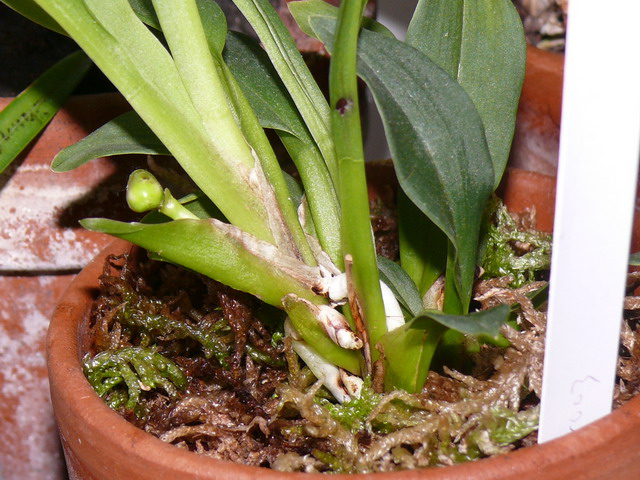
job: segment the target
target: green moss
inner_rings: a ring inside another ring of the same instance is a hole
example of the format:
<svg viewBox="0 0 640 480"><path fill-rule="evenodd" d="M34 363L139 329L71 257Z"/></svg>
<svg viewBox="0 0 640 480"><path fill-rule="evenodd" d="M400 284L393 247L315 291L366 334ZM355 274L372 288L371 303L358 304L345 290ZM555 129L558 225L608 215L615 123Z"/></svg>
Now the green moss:
<svg viewBox="0 0 640 480"><path fill-rule="evenodd" d="M136 347L129 347L114 351L101 352L93 357L86 355L83 361L83 367L85 375L93 388L102 397L107 396L107 403L111 406L117 408L123 405L128 409L134 409L138 404L142 390L162 389L170 396L175 397L179 390L185 390L187 383L187 377L175 363L157 352L154 348ZM126 389L113 390L124 383Z"/></svg>
<svg viewBox="0 0 640 480"><path fill-rule="evenodd" d="M484 260L482 265L485 271L485 277L499 277L509 275L513 277L512 287L517 288L534 279L537 272L549 269L551 252L551 235L538 231L521 229L502 203L498 198L494 197L489 209L489 221L486 230Z"/></svg>
<svg viewBox="0 0 640 480"><path fill-rule="evenodd" d="M367 379L363 386L360 398L354 398L349 401L342 404L336 404L332 403L327 400L323 400L320 402L329 412L333 418L353 433L364 430L366 427L367 420L373 410L378 404L382 396L374 392L371 386L371 380Z"/></svg>

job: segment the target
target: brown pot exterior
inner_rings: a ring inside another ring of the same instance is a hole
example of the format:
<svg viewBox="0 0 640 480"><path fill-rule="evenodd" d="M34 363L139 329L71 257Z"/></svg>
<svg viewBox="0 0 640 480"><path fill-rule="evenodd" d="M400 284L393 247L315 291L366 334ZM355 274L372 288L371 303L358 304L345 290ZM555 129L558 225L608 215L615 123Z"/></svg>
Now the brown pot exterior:
<svg viewBox="0 0 640 480"><path fill-rule="evenodd" d="M226 479L231 480L304 478L310 480L328 477L315 474L288 474L216 460L191 453L165 443L128 423L105 405L90 387L81 370L82 336L85 331L89 308L104 261L104 253L90 264L73 282L55 312L48 335L48 361L52 400L70 473L71 479L94 480L178 479L185 480ZM637 479L640 466L640 397L602 419L576 432L546 444L519 450L506 455L450 467L374 475L380 479L515 480L531 479L564 480L572 478L584 480L607 479ZM539 188L531 180L541 181L544 189L552 188L554 179L536 173L511 170L502 188L507 197L528 197ZM553 211L553 196L538 196L538 214L543 225L550 221L544 214ZM112 253L121 252L128 248L127 242L116 241L107 250ZM336 479L360 479L364 475L331 475Z"/></svg>

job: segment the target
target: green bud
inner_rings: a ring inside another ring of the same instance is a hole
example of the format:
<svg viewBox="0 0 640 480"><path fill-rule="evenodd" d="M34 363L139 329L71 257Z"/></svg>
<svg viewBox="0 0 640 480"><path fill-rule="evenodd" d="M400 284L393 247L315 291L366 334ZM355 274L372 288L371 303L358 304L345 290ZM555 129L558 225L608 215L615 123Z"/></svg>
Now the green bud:
<svg viewBox="0 0 640 480"><path fill-rule="evenodd" d="M143 212L156 209L160 206L163 200L163 188L154 176L149 172L143 169L138 169L131 173L128 180L126 197L129 207L136 212Z"/></svg>

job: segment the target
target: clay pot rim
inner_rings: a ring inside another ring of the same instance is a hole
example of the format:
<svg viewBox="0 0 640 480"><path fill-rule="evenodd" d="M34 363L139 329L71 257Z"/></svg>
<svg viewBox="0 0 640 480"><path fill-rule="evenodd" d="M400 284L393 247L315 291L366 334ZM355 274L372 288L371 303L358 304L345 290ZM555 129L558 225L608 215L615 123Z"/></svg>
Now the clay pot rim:
<svg viewBox="0 0 640 480"><path fill-rule="evenodd" d="M198 455L172 446L130 424L107 406L94 392L82 373L78 340L80 331L74 318L86 319L91 301L91 292L95 291L97 279L103 268L104 254L125 251L131 245L121 240L116 240L85 268L69 286L54 314L47 337L47 362L55 410L64 409L65 413L87 423L89 428L97 428L100 443L111 445L117 437L126 439L127 444L121 447L122 453L132 458L152 459L168 472L181 471L187 478L191 474L198 478L207 478L207 472L226 470L226 476L239 480L259 477L267 479L303 477L309 479L328 478L322 474L284 473L264 468L242 465ZM523 474L548 465L567 465L592 457L593 453L614 442L615 438L630 437L640 423L640 395L609 415L577 431L547 443L517 450L508 454L457 465L446 468L446 479L522 478ZM376 474L376 478L441 478L442 468L395 472ZM69 437L62 426L60 434L73 451L75 439ZM343 475L330 476L337 479L355 479L364 478L363 474Z"/></svg>

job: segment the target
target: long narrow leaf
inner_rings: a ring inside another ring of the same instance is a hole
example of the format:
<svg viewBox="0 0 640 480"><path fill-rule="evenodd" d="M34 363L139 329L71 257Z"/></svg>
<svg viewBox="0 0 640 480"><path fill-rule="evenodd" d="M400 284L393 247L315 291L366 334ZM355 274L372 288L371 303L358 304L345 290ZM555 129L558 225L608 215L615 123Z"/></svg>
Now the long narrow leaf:
<svg viewBox="0 0 640 480"><path fill-rule="evenodd" d="M170 154L164 145L144 122L134 110L121 115L93 132L82 140L60 151L54 158L52 165L52 169L57 172L64 172L72 170L95 158L119 155L133 154L166 155Z"/></svg>
<svg viewBox="0 0 640 480"><path fill-rule="evenodd" d="M5 169L50 121L87 72L91 64L87 56L80 52L75 52L57 63L47 71L0 112L0 173Z"/></svg>
<svg viewBox="0 0 640 480"><path fill-rule="evenodd" d="M82 225L91 230L110 234L132 242L167 260L208 276L233 288L250 293L272 305L280 307L283 296L292 293L315 304L323 304L326 300L313 292L313 287L321 279L318 267L311 267L292 257L284 255L274 246L258 239L228 224L215 220L180 220L156 224L129 223L94 218L82 220Z"/></svg>
<svg viewBox="0 0 640 480"><path fill-rule="evenodd" d="M112 81L200 187L219 207L230 221L260 238L272 240L263 201L247 184L248 169L238 159L222 157L216 144L208 137L185 89L169 54L158 40L137 17L126 0L103 1L99 0L38 0L39 5L58 21Z"/></svg>
<svg viewBox="0 0 640 480"><path fill-rule="evenodd" d="M276 73L266 54L256 41L246 36L231 32L228 37L224 55L225 60L254 110L263 127L276 130L296 166L304 187L320 244L336 265L341 265L339 208L337 198L329 172L318 149L294 103Z"/></svg>
<svg viewBox="0 0 640 480"><path fill-rule="evenodd" d="M34 0L2 0L2 2L25 17L44 27L66 36L66 33L62 27Z"/></svg>
<svg viewBox="0 0 640 480"><path fill-rule="evenodd" d="M332 138L330 133L329 108L326 100L305 63L286 27L271 5L268 0L233 0L256 32L277 71L299 110L324 157L332 177L336 182L337 176L337 169Z"/></svg>

